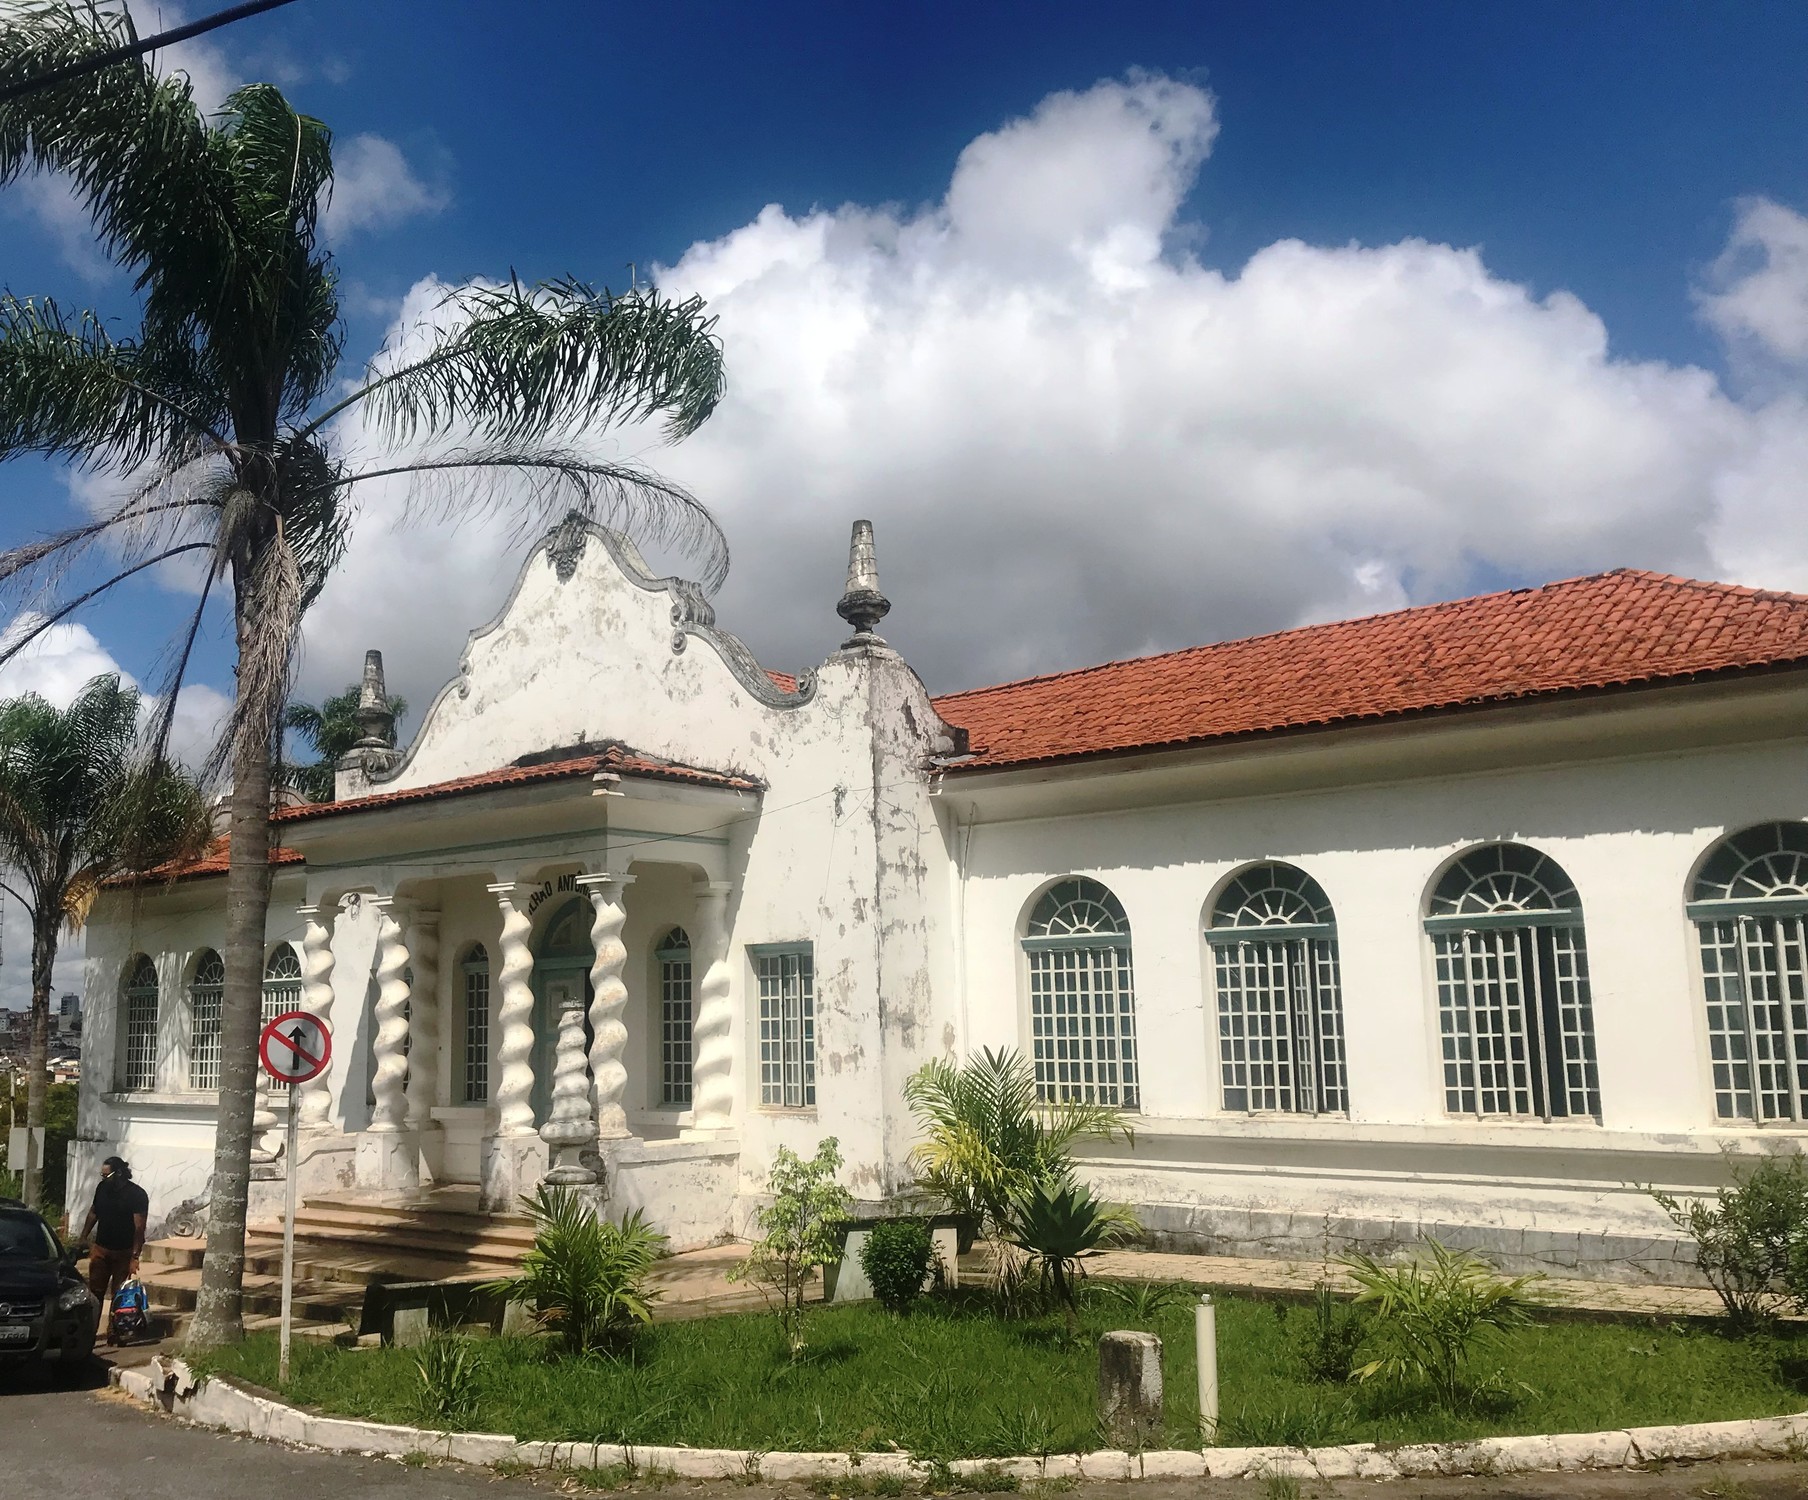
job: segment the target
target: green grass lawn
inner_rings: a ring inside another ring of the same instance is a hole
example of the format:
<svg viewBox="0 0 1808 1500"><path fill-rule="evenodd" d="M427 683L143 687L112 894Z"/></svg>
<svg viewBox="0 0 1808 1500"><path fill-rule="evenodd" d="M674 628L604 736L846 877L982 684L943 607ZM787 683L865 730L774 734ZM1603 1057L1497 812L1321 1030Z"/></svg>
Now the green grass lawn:
<svg viewBox="0 0 1808 1500"><path fill-rule="evenodd" d="M939 1458L1089 1450L1104 1445L1095 1424L1097 1334L1137 1324L1095 1290L1086 1300L1082 1343L1070 1342L1059 1319L999 1321L979 1296L925 1302L903 1319L867 1303L811 1311L806 1357L793 1365L782 1353L774 1318L754 1313L655 1324L623 1359L558 1360L540 1339L479 1340L479 1400L469 1428L530 1438L783 1450L903 1449ZM1223 1445L1422 1441L1774 1415L1808 1407L1808 1340L1794 1335L1745 1340L1674 1324L1555 1321L1516 1332L1476 1364L1478 1378L1500 1373L1513 1393L1449 1412L1414 1390L1312 1382L1296 1355L1311 1310L1229 1297L1218 1300ZM386 1422L419 1422L415 1350L344 1350L301 1343L285 1395L323 1411ZM1147 1322L1163 1338L1168 1427L1157 1446L1198 1446L1192 1306L1183 1300ZM276 1340L264 1334L210 1359L208 1367L275 1388Z"/></svg>

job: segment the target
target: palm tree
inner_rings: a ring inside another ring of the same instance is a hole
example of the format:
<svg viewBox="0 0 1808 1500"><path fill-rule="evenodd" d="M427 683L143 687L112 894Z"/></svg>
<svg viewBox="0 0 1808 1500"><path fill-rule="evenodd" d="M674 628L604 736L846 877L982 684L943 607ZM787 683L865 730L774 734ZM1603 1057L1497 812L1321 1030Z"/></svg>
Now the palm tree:
<svg viewBox="0 0 1808 1500"><path fill-rule="evenodd" d="M284 728L300 736L312 749L317 759L305 766L284 761L277 770L280 781L317 803L335 800L335 774L339 760L354 747L362 732L354 715L361 696L361 684L353 683L340 693L325 697L318 706L302 702L289 702L284 715ZM392 694L387 697L387 710L399 720L408 710L405 698Z"/></svg>
<svg viewBox="0 0 1808 1500"><path fill-rule="evenodd" d="M136 333L118 337L95 313L0 296L0 457L30 453L72 459L129 481L126 497L93 521L0 556L0 585L36 584L54 595L11 649L121 580L177 556L200 564L201 594L173 649L173 680L180 680L213 590L230 583L237 659L236 702L213 767L229 769L232 782L218 1121L209 1239L190 1343L201 1348L240 1338L244 1227L255 1090L255 1055L268 898L272 771L301 618L341 555L356 486L387 476L408 476L407 489L453 513L504 509L528 530L569 509L694 550L709 588L726 574L727 548L711 517L688 493L631 463L605 461L573 435L656 422L675 440L705 421L724 389L720 347L699 301L673 302L644 287L619 296L573 281L475 286L449 296L434 327L412 330L381 352L347 394L333 383L341 345L333 266L315 231L332 179L331 133L266 84L240 88L213 119L202 118L187 82L130 61L0 105L0 185L31 169L67 173L110 254L135 275L142 319ZM39 0L0 31L0 86L88 56L132 35L124 8ZM107 578L69 595L56 591L74 559L96 551L111 558ZM359 461L338 434L355 418L389 450ZM174 688L165 694L159 731L166 733Z"/></svg>
<svg viewBox="0 0 1808 1500"><path fill-rule="evenodd" d="M112 675L93 678L65 711L33 693L0 703L0 863L10 877L4 888L27 910L32 926L31 991L27 1121L33 1128L45 1124L49 1015L53 968L62 932L79 933L103 881L198 852L209 836L206 808L198 787L177 769L161 761L146 762L139 756L141 696ZM39 1205L42 1166L28 1150L22 1192L28 1206Z"/></svg>

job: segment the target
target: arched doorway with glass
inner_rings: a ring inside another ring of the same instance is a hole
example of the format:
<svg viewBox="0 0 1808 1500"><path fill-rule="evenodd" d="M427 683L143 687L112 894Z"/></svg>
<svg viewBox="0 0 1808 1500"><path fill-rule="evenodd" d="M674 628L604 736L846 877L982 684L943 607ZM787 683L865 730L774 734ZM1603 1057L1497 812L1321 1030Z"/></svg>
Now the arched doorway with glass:
<svg viewBox="0 0 1808 1500"><path fill-rule="evenodd" d="M594 957L591 939L592 906L584 896L572 896L550 916L534 955L533 986L535 994L532 1104L536 1126L546 1123L550 1113L560 1013L575 994L584 1008L586 1054L593 1038L588 1016L591 997L590 972Z"/></svg>

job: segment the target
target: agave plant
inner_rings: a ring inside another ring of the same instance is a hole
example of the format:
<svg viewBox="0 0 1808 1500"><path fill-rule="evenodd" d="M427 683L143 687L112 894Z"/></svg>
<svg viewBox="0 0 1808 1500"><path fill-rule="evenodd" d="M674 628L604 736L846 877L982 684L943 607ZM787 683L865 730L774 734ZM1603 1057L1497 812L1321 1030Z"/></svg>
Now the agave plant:
<svg viewBox="0 0 1808 1500"><path fill-rule="evenodd" d="M1128 1237L1140 1227L1128 1209L1100 1202L1083 1184L1038 1178L1012 1197L1004 1237L1028 1256L1028 1271L1039 1275L1045 1289L1052 1292L1062 1305L1070 1331L1077 1331L1076 1281L1084 1274L1084 1261Z"/></svg>
<svg viewBox="0 0 1808 1500"><path fill-rule="evenodd" d="M596 1213L585 1199L568 1188L542 1183L533 1197L523 1199L523 1207L535 1223L535 1244L524 1260L522 1275L493 1283L486 1289L510 1301L527 1304L540 1327L559 1336L569 1354L617 1346L638 1326L651 1322L653 1304L661 1294L644 1283L666 1244L666 1237L648 1227L637 1209L618 1225Z"/></svg>

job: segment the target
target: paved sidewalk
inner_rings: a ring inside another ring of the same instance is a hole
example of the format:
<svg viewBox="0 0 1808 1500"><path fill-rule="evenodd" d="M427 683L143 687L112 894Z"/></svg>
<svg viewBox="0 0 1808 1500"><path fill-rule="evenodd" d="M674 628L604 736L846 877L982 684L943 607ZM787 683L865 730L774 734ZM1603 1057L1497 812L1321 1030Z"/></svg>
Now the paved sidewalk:
<svg viewBox="0 0 1808 1500"><path fill-rule="evenodd" d="M1091 1276L1190 1283L1207 1287L1258 1292L1309 1293L1317 1282L1325 1278L1341 1288L1350 1285L1347 1273L1333 1262L1327 1267L1319 1262L1196 1255L1142 1251L1110 1251L1087 1262ZM1598 1312L1658 1316L1720 1316L1723 1306L1711 1289L1545 1277L1530 1288L1532 1299L1549 1305ZM983 1263L976 1260L975 1271L983 1271Z"/></svg>

